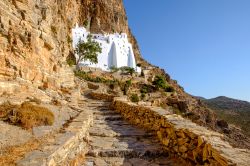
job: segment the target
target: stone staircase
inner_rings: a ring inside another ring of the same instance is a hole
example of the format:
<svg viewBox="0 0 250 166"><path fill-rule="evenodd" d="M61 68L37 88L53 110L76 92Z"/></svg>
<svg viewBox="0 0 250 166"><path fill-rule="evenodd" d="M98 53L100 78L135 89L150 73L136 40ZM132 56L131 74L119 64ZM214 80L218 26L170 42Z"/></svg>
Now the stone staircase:
<svg viewBox="0 0 250 166"><path fill-rule="evenodd" d="M121 115L112 110L109 109L110 102L91 100L89 98L87 107L92 110L94 115L93 125L89 131L89 143L90 147L89 152L85 155L85 164L82 166L118 166L123 165L130 166L134 165L135 166L155 166L159 165L163 166L174 165L181 165L181 161L176 161L170 160L168 153L164 150L162 145L159 142L155 135L150 132L146 132L138 128L131 125L124 120Z"/></svg>
<svg viewBox="0 0 250 166"><path fill-rule="evenodd" d="M62 128L57 132L51 133L47 139L42 141L45 142L36 150L30 152L26 154L24 158L16 163L17 166L54 166L63 165L61 166L68 165L77 165L83 161L85 153L88 151L88 146L89 128L93 122L93 115L91 111L84 108L85 104L85 100L81 99L82 100L78 100L78 105L70 105L71 110L79 112L73 116L65 123L64 123Z"/></svg>

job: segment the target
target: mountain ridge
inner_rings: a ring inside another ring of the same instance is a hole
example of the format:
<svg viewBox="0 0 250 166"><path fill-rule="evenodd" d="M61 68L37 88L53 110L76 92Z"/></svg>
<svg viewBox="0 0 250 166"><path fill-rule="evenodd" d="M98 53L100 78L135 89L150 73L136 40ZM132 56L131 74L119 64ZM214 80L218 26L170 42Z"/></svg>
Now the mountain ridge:
<svg viewBox="0 0 250 166"><path fill-rule="evenodd" d="M220 96L213 98L209 99L205 99L201 97L197 97L211 109L214 110L219 118L224 120L231 124L232 124L242 129L243 133L249 136L250 136L250 130L248 126L250 125L250 102L237 99L230 98L225 96Z"/></svg>

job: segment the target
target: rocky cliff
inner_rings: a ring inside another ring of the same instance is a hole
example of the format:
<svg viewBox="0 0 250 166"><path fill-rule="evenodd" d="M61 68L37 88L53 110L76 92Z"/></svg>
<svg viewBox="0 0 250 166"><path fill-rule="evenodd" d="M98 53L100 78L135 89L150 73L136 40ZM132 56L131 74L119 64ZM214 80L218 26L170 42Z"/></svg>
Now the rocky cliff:
<svg viewBox="0 0 250 166"><path fill-rule="evenodd" d="M71 45L71 29L78 23L89 27L90 31L95 32L125 32L129 34L130 42L134 44L134 49L137 59L140 59L140 53L135 39L131 33L128 26L126 14L123 5L122 0L66 0L62 1L58 0L2 0L0 3L0 80L5 81L15 80L19 78L30 81L32 83L38 86L57 88L62 86L65 76L65 70L66 66L65 61L66 57L71 54L72 50Z"/></svg>

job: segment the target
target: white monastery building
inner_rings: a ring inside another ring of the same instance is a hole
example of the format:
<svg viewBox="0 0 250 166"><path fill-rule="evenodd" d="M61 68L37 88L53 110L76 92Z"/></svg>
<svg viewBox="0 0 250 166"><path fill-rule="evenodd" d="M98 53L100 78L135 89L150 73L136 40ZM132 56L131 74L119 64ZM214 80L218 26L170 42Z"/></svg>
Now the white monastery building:
<svg viewBox="0 0 250 166"><path fill-rule="evenodd" d="M93 64L88 61L84 61L80 62L80 66L85 66L99 68L105 71L109 71L110 67L114 67L118 68L126 66L129 67L134 68L136 72L141 72L141 68L137 67L134 54L133 51L132 44L128 42L127 34L126 33L122 33L120 34L116 33L114 34L92 34L91 35L93 40L99 43L102 49L102 51L98 56L98 62L97 64ZM79 27L77 24L76 27L72 29L73 37L73 48L75 49L79 41L87 42L87 36L91 34L84 28L85 27ZM77 54L76 56L75 54L76 58L78 58Z"/></svg>

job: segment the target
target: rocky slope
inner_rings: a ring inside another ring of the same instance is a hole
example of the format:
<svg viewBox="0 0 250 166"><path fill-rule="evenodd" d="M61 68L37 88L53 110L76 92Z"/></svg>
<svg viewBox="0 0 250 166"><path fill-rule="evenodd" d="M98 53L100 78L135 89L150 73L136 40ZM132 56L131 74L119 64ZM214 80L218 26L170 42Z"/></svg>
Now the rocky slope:
<svg viewBox="0 0 250 166"><path fill-rule="evenodd" d="M241 128L245 134L249 136L250 135L250 131L249 127L250 123L250 103L246 101L243 101L226 97L222 96L211 99L202 99L202 100L207 106L216 111L218 117L227 121L230 123L235 125Z"/></svg>

